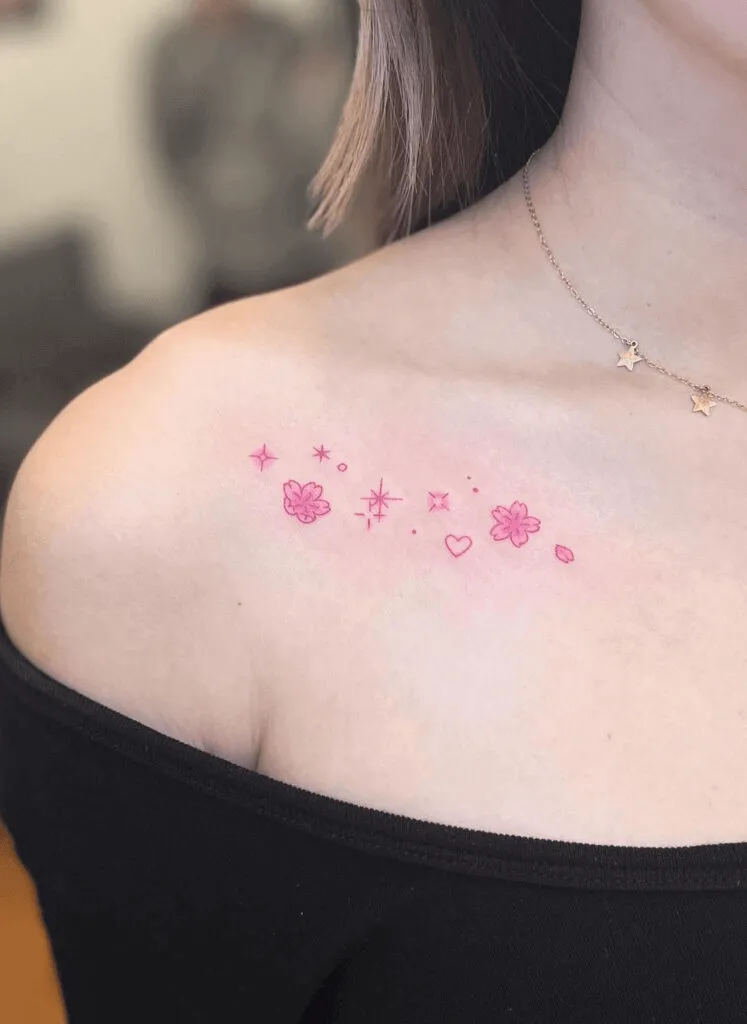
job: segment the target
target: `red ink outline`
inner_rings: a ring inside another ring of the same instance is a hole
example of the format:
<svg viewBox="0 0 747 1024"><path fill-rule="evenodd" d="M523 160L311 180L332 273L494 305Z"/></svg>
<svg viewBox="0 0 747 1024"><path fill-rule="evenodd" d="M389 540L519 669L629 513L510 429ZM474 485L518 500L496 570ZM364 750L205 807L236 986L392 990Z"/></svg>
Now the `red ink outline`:
<svg viewBox="0 0 747 1024"><path fill-rule="evenodd" d="M473 540L469 535L458 536L450 534L445 537L445 545L450 554L456 559L467 553L473 547Z"/></svg>
<svg viewBox="0 0 747 1024"><path fill-rule="evenodd" d="M347 464L343 462L341 462L336 467L338 471L342 472L346 472L348 468Z"/></svg>
<svg viewBox="0 0 747 1024"><path fill-rule="evenodd" d="M528 515L526 504L515 500L509 508L498 506L491 510L491 514L496 522L489 532L494 541L510 540L515 547L520 547L528 542L530 534L537 533L541 526L541 521L535 517Z"/></svg>
<svg viewBox="0 0 747 1024"><path fill-rule="evenodd" d="M556 544L555 549L555 555L558 560L565 564L571 563L575 561L575 554L571 549L563 545Z"/></svg>
<svg viewBox="0 0 747 1024"><path fill-rule="evenodd" d="M450 512L450 508L448 500L449 496L449 492L432 492L428 492L429 507L428 509L429 513L445 510Z"/></svg>
<svg viewBox="0 0 747 1024"><path fill-rule="evenodd" d="M403 501L403 498L391 496L388 491L384 493L383 486L383 478L381 478L378 491L371 490L369 496L361 498L362 501L368 502L368 510L379 523L386 516L382 509L389 509L389 502L396 501Z"/></svg>
<svg viewBox="0 0 747 1024"><path fill-rule="evenodd" d="M258 460L258 465L260 466L260 470L263 471L266 462L271 461L275 461L278 459L268 451L266 443L262 447L262 448L251 454L251 458Z"/></svg>
<svg viewBox="0 0 747 1024"><path fill-rule="evenodd" d="M328 514L331 510L330 503L323 498L323 486L312 481L302 485L294 480L289 480L283 486L284 499L283 508L288 515L296 518L304 525L314 523L319 518Z"/></svg>

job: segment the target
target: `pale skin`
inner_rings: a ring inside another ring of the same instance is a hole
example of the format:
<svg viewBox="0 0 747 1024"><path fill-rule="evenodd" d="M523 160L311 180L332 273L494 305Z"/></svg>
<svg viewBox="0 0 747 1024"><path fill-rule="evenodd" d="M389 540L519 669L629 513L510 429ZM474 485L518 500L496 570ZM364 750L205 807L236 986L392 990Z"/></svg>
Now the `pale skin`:
<svg viewBox="0 0 747 1024"><path fill-rule="evenodd" d="M618 346L567 296L538 247L517 179L460 216L309 285L217 310L168 332L125 369L86 392L61 414L28 456L10 497L2 554L0 608L10 636L27 657L55 678L166 733L294 785L370 807L489 831L595 843L679 845L747 840L747 588L747 480L743 471L747 414L719 405L708 418L692 413L688 391L638 366L632 374L616 366ZM562 128L531 169L535 202L557 257L590 302L664 364L747 403L747 7L739 0L589 0L572 92ZM490 507L522 501L543 526L522 548L490 541ZM287 480L322 482L333 511L307 526L282 511L282 483ZM405 501L371 531L352 511L380 478ZM455 559L442 545L445 532L475 537L474 549ZM451 510L428 513L431 491L451 493ZM265 444L279 458L261 471L249 454ZM573 564L552 557L555 542L574 549ZM324 466L311 453L322 443L332 452Z"/></svg>

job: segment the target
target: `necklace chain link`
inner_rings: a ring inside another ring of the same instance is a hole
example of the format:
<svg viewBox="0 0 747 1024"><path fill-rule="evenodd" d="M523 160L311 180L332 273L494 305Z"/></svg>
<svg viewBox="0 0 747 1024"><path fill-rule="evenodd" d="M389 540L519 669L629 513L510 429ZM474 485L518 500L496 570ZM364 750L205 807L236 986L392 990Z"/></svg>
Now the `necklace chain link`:
<svg viewBox="0 0 747 1024"><path fill-rule="evenodd" d="M638 341L620 332L606 321L582 296L559 264L545 237L531 194L529 179L529 169L536 152L530 156L523 169L523 182L526 204L539 241L544 252L559 278L570 294L593 320L619 342L627 346L629 350L653 370L664 375L673 380L687 386L700 395L704 395L743 411L747 413L747 405L729 397L712 391L708 386L699 384L682 375L675 373L656 360L651 358L641 351Z"/></svg>

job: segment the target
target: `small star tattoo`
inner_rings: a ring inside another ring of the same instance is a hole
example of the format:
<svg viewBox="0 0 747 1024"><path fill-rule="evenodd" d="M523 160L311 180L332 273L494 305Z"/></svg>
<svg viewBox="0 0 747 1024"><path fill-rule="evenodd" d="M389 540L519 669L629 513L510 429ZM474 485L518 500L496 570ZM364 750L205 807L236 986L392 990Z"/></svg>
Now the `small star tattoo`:
<svg viewBox="0 0 747 1024"><path fill-rule="evenodd" d="M399 502L404 500L400 497L394 497L383 490L383 479L382 477L378 491L371 489L370 496L360 499L368 503L368 512L379 522L386 517L384 510L388 511L390 502L395 501Z"/></svg>
<svg viewBox="0 0 747 1024"><path fill-rule="evenodd" d="M450 510L448 493L434 492L428 492L429 510L427 511L432 512L442 510Z"/></svg>
<svg viewBox="0 0 747 1024"><path fill-rule="evenodd" d="M631 371L638 362L642 361L642 359L637 353L635 345L630 345L624 353L620 353L617 365L619 367L624 367Z"/></svg>
<svg viewBox="0 0 747 1024"><path fill-rule="evenodd" d="M320 464L324 459L329 460L330 456L330 450L327 449L322 445L314 448L314 457L318 457Z"/></svg>
<svg viewBox="0 0 747 1024"><path fill-rule="evenodd" d="M263 471L265 467L265 463L269 461L274 461L278 459L267 450L267 445L265 444L259 449L251 455L252 458L257 460L257 464L260 466L260 470Z"/></svg>
<svg viewBox="0 0 747 1024"><path fill-rule="evenodd" d="M711 399L709 389L705 388L700 391L691 394L691 399L693 403L693 408L691 411L695 413L701 413L707 416L710 416L710 409L716 405L716 402Z"/></svg>

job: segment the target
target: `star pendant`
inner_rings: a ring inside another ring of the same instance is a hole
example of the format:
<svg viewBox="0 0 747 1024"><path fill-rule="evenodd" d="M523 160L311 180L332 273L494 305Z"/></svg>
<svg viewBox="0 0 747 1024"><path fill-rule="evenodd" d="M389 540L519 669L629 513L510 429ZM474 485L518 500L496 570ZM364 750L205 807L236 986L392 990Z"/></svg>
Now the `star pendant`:
<svg viewBox="0 0 747 1024"><path fill-rule="evenodd" d="M709 410L717 404L711 397L708 387L691 394L691 399L693 403L692 413L697 413L699 412L707 416L711 415Z"/></svg>
<svg viewBox="0 0 747 1024"><path fill-rule="evenodd" d="M643 359L637 354L636 345L629 345L624 353L620 353L617 365L619 367L626 367L631 373L635 365Z"/></svg>

